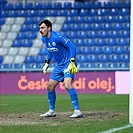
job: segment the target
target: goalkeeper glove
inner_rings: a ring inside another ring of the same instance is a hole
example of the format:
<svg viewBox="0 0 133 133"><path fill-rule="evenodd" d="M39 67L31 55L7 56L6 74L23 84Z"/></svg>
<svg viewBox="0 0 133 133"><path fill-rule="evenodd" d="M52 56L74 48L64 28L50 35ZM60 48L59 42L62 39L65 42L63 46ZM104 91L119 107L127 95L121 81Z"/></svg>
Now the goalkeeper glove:
<svg viewBox="0 0 133 133"><path fill-rule="evenodd" d="M49 66L50 60L49 59L45 59L45 64L43 66L43 73L46 74L47 74L47 70Z"/></svg>
<svg viewBox="0 0 133 133"><path fill-rule="evenodd" d="M70 61L70 63L68 67L69 71L71 74L76 74L74 73L78 72L78 70L76 66L74 60L75 62L75 58L71 58Z"/></svg>

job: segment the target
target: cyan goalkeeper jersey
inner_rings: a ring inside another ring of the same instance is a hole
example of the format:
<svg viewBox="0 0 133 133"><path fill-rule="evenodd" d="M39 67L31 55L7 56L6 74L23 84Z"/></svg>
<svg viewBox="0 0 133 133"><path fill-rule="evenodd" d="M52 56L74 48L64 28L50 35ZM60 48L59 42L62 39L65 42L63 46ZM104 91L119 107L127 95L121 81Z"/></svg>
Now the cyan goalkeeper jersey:
<svg viewBox="0 0 133 133"><path fill-rule="evenodd" d="M63 65L69 62L70 60L70 58L75 58L76 52L76 46L67 38L61 34L57 32L53 31L51 31L50 38L42 37L42 41L46 47L47 49L48 57L47 57L50 61L52 58L53 57L54 58L58 65Z"/></svg>

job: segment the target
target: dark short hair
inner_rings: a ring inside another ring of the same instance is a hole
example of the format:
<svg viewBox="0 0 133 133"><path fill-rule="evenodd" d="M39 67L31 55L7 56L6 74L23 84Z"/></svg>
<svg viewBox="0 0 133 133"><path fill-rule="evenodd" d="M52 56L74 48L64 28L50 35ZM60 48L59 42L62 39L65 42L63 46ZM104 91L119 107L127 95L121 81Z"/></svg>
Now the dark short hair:
<svg viewBox="0 0 133 133"><path fill-rule="evenodd" d="M40 26L44 23L47 27L51 27L52 30L52 25L51 21L47 20L49 19L44 19L46 20L43 20L39 22L39 26Z"/></svg>

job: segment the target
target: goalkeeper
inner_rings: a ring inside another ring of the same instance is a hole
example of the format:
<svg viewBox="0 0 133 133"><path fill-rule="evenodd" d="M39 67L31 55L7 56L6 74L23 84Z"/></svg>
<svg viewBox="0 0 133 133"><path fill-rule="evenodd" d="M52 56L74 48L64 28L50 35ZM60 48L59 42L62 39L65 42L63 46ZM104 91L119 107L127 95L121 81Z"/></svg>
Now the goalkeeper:
<svg viewBox="0 0 133 133"><path fill-rule="evenodd" d="M64 82L65 87L68 92L69 96L70 94L70 99L74 108L74 113L69 117L76 118L82 117L82 114L79 107L79 102L77 94L75 90L72 85L74 78L74 74L78 71L75 63L76 47L71 41L61 34L52 30L52 24L49 20L45 19L47 20L42 20L39 24L40 32L42 37L42 41L46 47L47 49L47 57L45 60L45 62L43 68L43 73L46 74L51 60L52 58L53 57L57 63L54 68L50 76L50 79L47 86L48 99L49 105L49 110L45 113L39 116L52 117L56 116L55 110L55 106L56 98L55 88L60 82Z"/></svg>

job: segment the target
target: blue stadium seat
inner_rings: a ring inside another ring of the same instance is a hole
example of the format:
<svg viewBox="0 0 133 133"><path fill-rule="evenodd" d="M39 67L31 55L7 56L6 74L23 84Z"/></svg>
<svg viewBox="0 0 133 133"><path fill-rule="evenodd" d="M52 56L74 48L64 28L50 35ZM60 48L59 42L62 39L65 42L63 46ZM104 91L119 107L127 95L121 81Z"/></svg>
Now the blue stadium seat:
<svg viewBox="0 0 133 133"><path fill-rule="evenodd" d="M93 1L92 8L96 9L94 8L99 9L102 7L101 2L95 1L94 3Z"/></svg>
<svg viewBox="0 0 133 133"><path fill-rule="evenodd" d="M25 20L25 24L33 24L34 22L34 17L27 17Z"/></svg>
<svg viewBox="0 0 133 133"><path fill-rule="evenodd" d="M25 10L32 10L33 8L33 3L26 3L25 8L24 6Z"/></svg>
<svg viewBox="0 0 133 133"><path fill-rule="evenodd" d="M0 20L0 24L3 25L5 22L5 18L1 18Z"/></svg>
<svg viewBox="0 0 133 133"><path fill-rule="evenodd" d="M102 29L102 24L98 23L94 23L95 24L92 24L91 28L93 29L91 30L97 31Z"/></svg>
<svg viewBox="0 0 133 133"><path fill-rule="evenodd" d="M66 19L65 23L68 24L74 23L74 17L72 17L68 16Z"/></svg>
<svg viewBox="0 0 133 133"><path fill-rule="evenodd" d="M127 8L122 8L120 12L120 15L123 15L121 16L125 15L129 15L130 13L129 9Z"/></svg>
<svg viewBox="0 0 133 133"><path fill-rule="evenodd" d="M123 31L122 31L120 36L123 38L129 38L130 36L130 31L125 30Z"/></svg>
<svg viewBox="0 0 133 133"><path fill-rule="evenodd" d="M47 14L49 16L58 16L58 10L54 9L56 10L52 9L48 11Z"/></svg>
<svg viewBox="0 0 133 133"><path fill-rule="evenodd" d="M124 62L129 62L130 60L130 55L128 54L124 54L121 56L121 60Z"/></svg>
<svg viewBox="0 0 133 133"><path fill-rule="evenodd" d="M97 67L100 68L106 68L106 66L107 68L106 63L97 63Z"/></svg>
<svg viewBox="0 0 133 133"><path fill-rule="evenodd" d="M108 31L108 30L112 30L112 24L108 23L104 23L102 27L102 29Z"/></svg>
<svg viewBox="0 0 133 133"><path fill-rule="evenodd" d="M22 10L23 8L23 3L19 2L18 2L14 4L14 10Z"/></svg>
<svg viewBox="0 0 133 133"><path fill-rule="evenodd" d="M75 9L81 9L82 5L82 3L80 2L74 2L73 7Z"/></svg>
<svg viewBox="0 0 133 133"><path fill-rule="evenodd" d="M34 8L32 9L38 10L43 9L43 3L41 2L35 2L33 6Z"/></svg>
<svg viewBox="0 0 133 133"><path fill-rule="evenodd" d="M84 24L81 24L81 30L87 31L91 29L91 24L86 23L82 23Z"/></svg>
<svg viewBox="0 0 133 133"><path fill-rule="evenodd" d="M110 31L109 33L109 37L112 38L116 38L120 37L119 31L117 31L113 30L115 31Z"/></svg>
<svg viewBox="0 0 133 133"><path fill-rule="evenodd" d="M127 1L123 1L123 7L126 8L130 8L131 2L130 0L125 0Z"/></svg>
<svg viewBox="0 0 133 133"><path fill-rule="evenodd" d="M115 16L119 14L119 10L116 8L112 8L109 13L108 15L113 16Z"/></svg>
<svg viewBox="0 0 133 133"><path fill-rule="evenodd" d="M86 16L84 19L84 22L89 24L90 23L96 22L95 21L94 17L95 18L94 16L88 16L90 15Z"/></svg>
<svg viewBox="0 0 133 133"><path fill-rule="evenodd" d="M130 46L126 46L124 49L124 53L129 54L130 54Z"/></svg>
<svg viewBox="0 0 133 133"><path fill-rule="evenodd" d="M84 22L84 17L78 16L74 18L74 22L76 23L80 23L80 24Z"/></svg>
<svg viewBox="0 0 133 133"><path fill-rule="evenodd" d="M77 55L76 58L77 62L83 63L84 61L84 63L88 62L88 55Z"/></svg>
<svg viewBox="0 0 133 133"><path fill-rule="evenodd" d="M124 29L122 27L124 26L120 23L114 23L112 27L113 27L114 30L119 30L117 31Z"/></svg>
<svg viewBox="0 0 133 133"><path fill-rule="evenodd" d="M125 46L130 44L127 43L127 39L125 38L118 38L117 43L118 46Z"/></svg>
<svg viewBox="0 0 133 133"><path fill-rule="evenodd" d="M21 47L22 45L22 40L21 39L19 40L14 40L13 45L12 43L12 47Z"/></svg>
<svg viewBox="0 0 133 133"><path fill-rule="evenodd" d="M21 10L19 16L22 17L28 17L28 11L26 10Z"/></svg>
<svg viewBox="0 0 133 133"><path fill-rule="evenodd" d="M45 48L41 48L39 52L39 55L46 55L47 53L47 49Z"/></svg>
<svg viewBox="0 0 133 133"><path fill-rule="evenodd" d="M84 44L87 46L95 46L95 39L91 38L92 39L88 38L86 39L84 39Z"/></svg>
<svg viewBox="0 0 133 133"><path fill-rule="evenodd" d="M92 8L92 4L94 3L87 1L85 1L82 5L83 10L84 9L88 9Z"/></svg>
<svg viewBox="0 0 133 133"><path fill-rule="evenodd" d="M81 25L77 23L73 23L75 24L71 24L71 28L69 30L71 29L73 31L80 31L81 29Z"/></svg>
<svg viewBox="0 0 133 133"><path fill-rule="evenodd" d="M9 64L0 64L0 68L3 69L9 69ZM1 63L1 62L0 61L0 63Z"/></svg>
<svg viewBox="0 0 133 133"><path fill-rule="evenodd" d="M123 23L126 22L126 16L119 15L117 16L116 17L115 21L119 23Z"/></svg>
<svg viewBox="0 0 133 133"><path fill-rule="evenodd" d="M116 54L112 54L111 56L110 54L110 61L115 62L120 62L121 58L120 59L120 55Z"/></svg>
<svg viewBox="0 0 133 133"><path fill-rule="evenodd" d="M82 46L81 49L81 54L84 54L82 55L87 54L91 54L92 53L91 48L86 46Z"/></svg>
<svg viewBox="0 0 133 133"><path fill-rule="evenodd" d="M115 46L113 52L116 54L122 54L124 51L124 47L122 46L117 46L116 48Z"/></svg>
<svg viewBox="0 0 133 133"><path fill-rule="evenodd" d="M37 33L35 32L30 31L26 33L26 39L35 39L37 37Z"/></svg>
<svg viewBox="0 0 133 133"><path fill-rule="evenodd" d="M102 62L109 62L109 55L103 54L102 53L99 57L99 61Z"/></svg>
<svg viewBox="0 0 133 133"><path fill-rule="evenodd" d="M11 64L8 66L12 69L19 69L20 67L20 65L18 64Z"/></svg>
<svg viewBox="0 0 133 133"><path fill-rule="evenodd" d="M94 19L96 23L104 23L104 21L105 21L103 16L95 16Z"/></svg>
<svg viewBox="0 0 133 133"><path fill-rule="evenodd" d="M26 37L26 32L19 32L16 39L25 39Z"/></svg>
<svg viewBox="0 0 133 133"><path fill-rule="evenodd" d="M103 48L103 53L106 54L112 54L113 52L113 47L107 46Z"/></svg>
<svg viewBox="0 0 133 133"><path fill-rule="evenodd" d="M107 38L106 41L107 46L115 46L117 44L116 39L111 38Z"/></svg>
<svg viewBox="0 0 133 133"><path fill-rule="evenodd" d="M67 16L68 12L69 11L65 10L61 9L61 11L60 9L58 15L61 16Z"/></svg>
<svg viewBox="0 0 133 133"><path fill-rule="evenodd" d="M38 16L38 10L30 10L28 13L29 18L30 17L34 17Z"/></svg>
<svg viewBox="0 0 133 133"><path fill-rule="evenodd" d="M130 23L129 22L121 24L123 25L122 29L125 30L129 31L130 29Z"/></svg>
<svg viewBox="0 0 133 133"><path fill-rule="evenodd" d="M19 16L19 12L16 10L13 10L9 11L10 18L11 17L18 17Z"/></svg>
<svg viewBox="0 0 133 133"><path fill-rule="evenodd" d="M99 55L97 55L91 54L93 55L88 55L89 57L89 62L93 62L91 63L95 62L98 62L99 61L98 56Z"/></svg>
<svg viewBox="0 0 133 133"><path fill-rule="evenodd" d="M88 34L90 38L97 38L98 36L98 32L96 31L89 31Z"/></svg>
<svg viewBox="0 0 133 133"><path fill-rule="evenodd" d="M100 11L100 15L103 16L107 16L109 14L109 10L104 8L103 7Z"/></svg>
<svg viewBox="0 0 133 133"><path fill-rule="evenodd" d="M89 16L94 16L98 15L98 9L90 9Z"/></svg>
<svg viewBox="0 0 133 133"><path fill-rule="evenodd" d="M1 17L4 18L8 16L9 16L9 12L6 10L2 10L1 13Z"/></svg>
<svg viewBox="0 0 133 133"><path fill-rule="evenodd" d="M88 9L81 9L79 15L80 16L87 16L89 13Z"/></svg>
<svg viewBox="0 0 133 133"><path fill-rule="evenodd" d="M116 8L121 8L123 5L122 1L114 1L113 3L113 7Z"/></svg>
<svg viewBox="0 0 133 133"><path fill-rule="evenodd" d="M47 9L52 9L52 2L44 2L43 5L44 8Z"/></svg>
<svg viewBox="0 0 133 133"><path fill-rule="evenodd" d="M109 68L115 68L115 70L118 66L119 65L115 62L109 62L107 66Z"/></svg>
<svg viewBox="0 0 133 133"><path fill-rule="evenodd" d="M61 9L62 7L62 3L58 2L54 2L52 5L52 8L55 9Z"/></svg>
<svg viewBox="0 0 133 133"><path fill-rule="evenodd" d="M78 34L78 38L82 38L80 39L84 38L88 38L88 32L86 31L79 31Z"/></svg>
<svg viewBox="0 0 133 133"><path fill-rule="evenodd" d="M107 31L99 31L98 34L99 37L102 38L108 38L109 36L109 32Z"/></svg>
<svg viewBox="0 0 133 133"><path fill-rule="evenodd" d="M88 63L84 63L84 67L87 68L91 68L95 69L96 67L96 63L92 63L91 61L91 63L87 62Z"/></svg>
<svg viewBox="0 0 133 133"><path fill-rule="evenodd" d="M97 38L99 39L96 39L96 45L98 46L102 46L106 45L105 39L101 38Z"/></svg>
<svg viewBox="0 0 133 133"><path fill-rule="evenodd" d="M47 16L47 11L42 9L43 10L39 10L38 12L39 16L44 18L44 16Z"/></svg>
<svg viewBox="0 0 133 133"><path fill-rule="evenodd" d="M68 15L72 17L74 17L78 15L78 10L76 9L71 9Z"/></svg>
<svg viewBox="0 0 133 133"><path fill-rule="evenodd" d="M34 63L35 61L34 56L26 56L24 63Z"/></svg>
<svg viewBox="0 0 133 133"><path fill-rule="evenodd" d="M71 39L77 38L78 34L76 30L75 32L73 31L67 31L66 36Z"/></svg>
<svg viewBox="0 0 133 133"><path fill-rule="evenodd" d="M30 31L37 32L39 31L39 26L36 24L34 24L30 26Z"/></svg>
<svg viewBox="0 0 133 133"><path fill-rule="evenodd" d="M3 56L0 56L0 63L4 62L3 61Z"/></svg>
<svg viewBox="0 0 133 133"><path fill-rule="evenodd" d="M75 39L75 42L74 42L76 46L83 46L84 44L83 40L81 38L79 39Z"/></svg>
<svg viewBox="0 0 133 133"><path fill-rule="evenodd" d="M105 1L103 4L103 8L107 8L108 9L113 7L113 3L110 1Z"/></svg>
<svg viewBox="0 0 133 133"><path fill-rule="evenodd" d="M122 68L129 68L129 63L123 62L119 64L119 67Z"/></svg>
<svg viewBox="0 0 133 133"><path fill-rule="evenodd" d="M70 2L64 2L64 4L63 8L66 9L71 9L72 7L72 3Z"/></svg>
<svg viewBox="0 0 133 133"><path fill-rule="evenodd" d="M102 52L102 48L100 47L93 47L92 49L92 53L95 54L101 54Z"/></svg>
<svg viewBox="0 0 133 133"><path fill-rule="evenodd" d="M64 23L61 30L63 31L67 31L71 29L71 28L70 24L68 24Z"/></svg>
<svg viewBox="0 0 133 133"><path fill-rule="evenodd" d="M22 31L24 32L25 30L25 32L30 30L30 25L24 24L23 23L21 30Z"/></svg>
<svg viewBox="0 0 133 133"><path fill-rule="evenodd" d="M11 2L7 2L5 8L4 6L4 10L8 10L7 11L15 9L13 7L13 3Z"/></svg>
<svg viewBox="0 0 133 133"><path fill-rule="evenodd" d="M76 54L81 54L81 47L76 45Z"/></svg>
<svg viewBox="0 0 133 133"><path fill-rule="evenodd" d="M109 23L113 23L117 20L115 20L115 16L109 16L111 15L105 17L105 22Z"/></svg>
<svg viewBox="0 0 133 133"><path fill-rule="evenodd" d="M31 47L33 43L32 44L32 40L28 39L24 39L22 45L24 47Z"/></svg>
<svg viewBox="0 0 133 133"><path fill-rule="evenodd" d="M45 61L45 57L44 56L38 55L37 57L36 55L35 62L38 63L44 63Z"/></svg>

